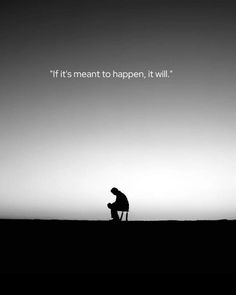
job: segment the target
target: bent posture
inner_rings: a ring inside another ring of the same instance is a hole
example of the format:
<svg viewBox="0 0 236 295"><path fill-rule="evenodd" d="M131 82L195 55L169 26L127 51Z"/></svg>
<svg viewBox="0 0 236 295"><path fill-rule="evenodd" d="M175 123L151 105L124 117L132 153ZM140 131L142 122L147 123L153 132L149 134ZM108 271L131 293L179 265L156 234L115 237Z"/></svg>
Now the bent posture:
<svg viewBox="0 0 236 295"><path fill-rule="evenodd" d="M107 205L110 210L111 210L111 214L112 220L116 221L120 220L119 219L118 211L129 211L129 203L127 197L120 191L116 188L115 187L111 189L111 191L116 197L116 201L113 203L108 203Z"/></svg>

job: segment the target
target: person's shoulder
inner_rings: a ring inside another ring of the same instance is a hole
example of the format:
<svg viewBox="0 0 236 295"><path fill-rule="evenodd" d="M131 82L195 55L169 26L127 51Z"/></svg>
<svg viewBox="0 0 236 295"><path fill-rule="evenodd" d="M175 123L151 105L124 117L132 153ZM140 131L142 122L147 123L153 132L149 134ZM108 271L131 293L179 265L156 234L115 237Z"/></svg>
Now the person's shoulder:
<svg viewBox="0 0 236 295"><path fill-rule="evenodd" d="M125 197L127 196L123 193L121 191L120 193L119 191L120 195L120 196Z"/></svg>

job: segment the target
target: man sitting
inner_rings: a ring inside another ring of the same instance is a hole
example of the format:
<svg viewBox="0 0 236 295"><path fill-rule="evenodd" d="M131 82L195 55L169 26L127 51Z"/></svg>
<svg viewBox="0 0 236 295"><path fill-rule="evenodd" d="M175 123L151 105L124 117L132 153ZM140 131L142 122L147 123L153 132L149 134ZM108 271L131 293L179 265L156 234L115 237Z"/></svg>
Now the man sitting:
<svg viewBox="0 0 236 295"><path fill-rule="evenodd" d="M120 191L116 188L114 186L111 190L111 191L116 197L116 201L113 203L108 203L107 206L111 211L111 216L113 221L120 221L119 216L117 211L129 211L129 203L127 197Z"/></svg>

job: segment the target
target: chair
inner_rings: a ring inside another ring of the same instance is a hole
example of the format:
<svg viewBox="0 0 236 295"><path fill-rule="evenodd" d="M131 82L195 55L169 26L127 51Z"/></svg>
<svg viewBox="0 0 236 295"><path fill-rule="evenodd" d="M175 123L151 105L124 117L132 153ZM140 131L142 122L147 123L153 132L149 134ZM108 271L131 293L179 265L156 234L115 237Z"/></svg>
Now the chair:
<svg viewBox="0 0 236 295"><path fill-rule="evenodd" d="M124 211L120 211L122 212L120 217L120 221L122 221L123 216L124 212L126 212L126 216L125 221L128 221L128 212L130 211L126 210L122 210Z"/></svg>

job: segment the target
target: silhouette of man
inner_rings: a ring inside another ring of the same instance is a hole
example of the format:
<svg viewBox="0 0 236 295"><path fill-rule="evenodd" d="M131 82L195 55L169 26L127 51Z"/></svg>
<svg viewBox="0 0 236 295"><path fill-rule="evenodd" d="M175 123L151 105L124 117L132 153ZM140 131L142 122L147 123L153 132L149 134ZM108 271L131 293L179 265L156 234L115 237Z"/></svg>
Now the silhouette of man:
<svg viewBox="0 0 236 295"><path fill-rule="evenodd" d="M129 209L129 203L127 198L125 194L124 194L116 188L114 186L111 190L112 194L114 194L116 197L116 201L113 203L108 203L107 206L111 211L111 216L113 221L119 221L119 216L117 211L128 211Z"/></svg>

